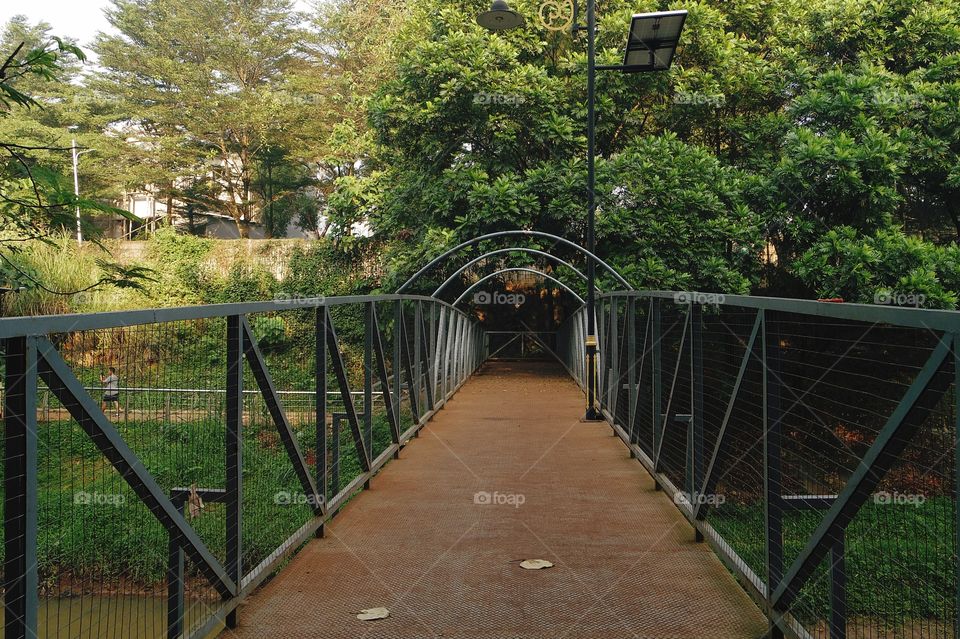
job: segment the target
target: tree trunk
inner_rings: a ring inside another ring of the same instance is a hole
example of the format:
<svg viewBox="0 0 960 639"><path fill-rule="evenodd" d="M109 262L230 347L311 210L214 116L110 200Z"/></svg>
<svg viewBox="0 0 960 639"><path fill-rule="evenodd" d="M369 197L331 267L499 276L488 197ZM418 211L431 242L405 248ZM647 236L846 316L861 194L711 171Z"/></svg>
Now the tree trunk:
<svg viewBox="0 0 960 639"><path fill-rule="evenodd" d="M955 199L953 204L948 205L951 217L955 227L956 237L957 241L960 242L960 205L956 204Z"/></svg>

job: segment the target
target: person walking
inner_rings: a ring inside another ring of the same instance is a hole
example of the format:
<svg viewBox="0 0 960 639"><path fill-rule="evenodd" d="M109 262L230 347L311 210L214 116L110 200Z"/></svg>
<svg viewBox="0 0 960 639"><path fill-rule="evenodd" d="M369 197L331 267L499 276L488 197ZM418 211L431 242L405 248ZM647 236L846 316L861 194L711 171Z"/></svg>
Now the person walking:
<svg viewBox="0 0 960 639"><path fill-rule="evenodd" d="M107 376L100 375L100 380L103 385L104 390L101 407L105 414L112 403L116 406L117 416L120 412L119 399L119 380L114 367L109 367Z"/></svg>

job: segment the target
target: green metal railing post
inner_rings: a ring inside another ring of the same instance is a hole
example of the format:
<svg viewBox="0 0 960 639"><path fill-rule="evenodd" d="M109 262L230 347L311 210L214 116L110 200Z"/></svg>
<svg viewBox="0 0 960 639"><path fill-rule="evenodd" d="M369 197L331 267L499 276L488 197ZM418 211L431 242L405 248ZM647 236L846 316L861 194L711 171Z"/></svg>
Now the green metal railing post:
<svg viewBox="0 0 960 639"><path fill-rule="evenodd" d="M414 343L413 354L413 358L414 362L413 366L414 374L412 383L414 387L410 389L410 393L415 393L419 401L422 396L421 390L422 372L421 364L422 350L421 346L422 318L422 304L418 299L414 304L414 316L413 339ZM433 409L428 403L428 410ZM419 434L418 430L415 436Z"/></svg>
<svg viewBox="0 0 960 639"><path fill-rule="evenodd" d="M690 465L691 496L699 500L692 503L694 509L707 496L698 494L703 490L704 470L704 398L703 357L703 306L691 301L690 311L691 315L691 341L690 352L691 374L691 392L690 455L689 459ZM704 540L702 530L695 528L695 536L697 543Z"/></svg>
<svg viewBox="0 0 960 639"><path fill-rule="evenodd" d="M657 468L660 445L661 430L660 425L663 420L662 389L662 318L661 314L662 308L662 303L660 299L655 298L651 300L651 340L652 399L651 403L652 407L651 421L652 429L652 444L651 457L654 463L654 467ZM656 490L662 489L655 473L654 476Z"/></svg>
<svg viewBox="0 0 960 639"><path fill-rule="evenodd" d="M5 340L5 383L3 419L5 448L4 471L4 624L5 639L33 639L37 637L38 597L37 545L38 506L37 405L37 356L36 339L32 337L14 337Z"/></svg>
<svg viewBox="0 0 960 639"><path fill-rule="evenodd" d="M780 378L781 364L779 336L770 319L770 315L761 309L761 359L763 367L762 378L762 398L764 470L764 498L766 533L765 546L768 617L775 620L779 614L771 605L772 594L780 584L783 576L783 546L780 462L781 458L780 439L782 415L780 405ZM769 639L783 639L783 632L774 622L769 629Z"/></svg>
<svg viewBox="0 0 960 639"><path fill-rule="evenodd" d="M325 307L318 307L315 311L315 451L315 471L317 488L325 503L329 498L327 490L327 457L326 394L327 390L326 343L326 326L327 316ZM322 538L325 532L324 525L320 525L316 533L317 538Z"/></svg>
<svg viewBox="0 0 960 639"><path fill-rule="evenodd" d="M611 298L609 308L609 338L608 336L610 359L609 378L607 382L608 390L608 404L610 413L614 422L617 423L617 407L621 384L620 379L620 357L619 328L619 307L617 298Z"/></svg>
<svg viewBox="0 0 960 639"><path fill-rule="evenodd" d="M954 608L954 637L960 637L960 333L953 333L952 338L954 377L954 388L953 401L954 423L954 515L955 519L954 526L955 537L954 542L954 554L955 560L954 573L955 577Z"/></svg>
<svg viewBox="0 0 960 639"><path fill-rule="evenodd" d="M636 404L638 391L636 367L637 363L636 344L636 300L633 296L627 300L626 313L627 349L627 381L629 390L627 395L628 407L628 421L627 425L628 439L631 445L636 442L635 430L636 426ZM632 445L629 452L632 459L635 455Z"/></svg>
<svg viewBox="0 0 960 639"><path fill-rule="evenodd" d="M243 489L242 470L243 370L243 343L244 339L241 316L233 314L227 318L227 363L226 398L226 456L225 460L226 476L226 534L227 556L226 573L238 588L243 576L242 555L242 493ZM227 616L225 622L228 628L237 628L238 614L235 608Z"/></svg>
<svg viewBox="0 0 960 639"><path fill-rule="evenodd" d="M391 399L398 432L403 432L401 412L401 353L403 334L403 300L395 300L394 305L393 348L393 359L391 367L393 375L393 395ZM408 380L408 391L412 397L413 391L413 380ZM394 458L399 458L399 447L394 454Z"/></svg>
<svg viewBox="0 0 960 639"><path fill-rule="evenodd" d="M364 443L368 457L371 461L374 457L373 448L373 398L372 394L373 380L373 331L378 329L376 325L376 316L373 302L368 302L365 306L364 354L363 367ZM369 489L369 480L364 485L365 489Z"/></svg>

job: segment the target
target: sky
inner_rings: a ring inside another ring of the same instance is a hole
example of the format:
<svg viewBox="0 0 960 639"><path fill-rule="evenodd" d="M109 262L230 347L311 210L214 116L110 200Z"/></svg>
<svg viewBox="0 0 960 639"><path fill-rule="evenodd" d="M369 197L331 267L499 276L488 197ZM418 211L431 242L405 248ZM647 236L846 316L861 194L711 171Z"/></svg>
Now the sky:
<svg viewBox="0 0 960 639"><path fill-rule="evenodd" d="M89 47L98 31L111 31L110 27L103 14L103 9L111 4L106 0L28 0L24 1L0 0L0 25L4 24L13 16L19 14L26 15L32 24L42 20L52 24L52 35L75 38L86 53L90 55ZM308 10L310 3L306 0L298 0L294 3L299 10Z"/></svg>

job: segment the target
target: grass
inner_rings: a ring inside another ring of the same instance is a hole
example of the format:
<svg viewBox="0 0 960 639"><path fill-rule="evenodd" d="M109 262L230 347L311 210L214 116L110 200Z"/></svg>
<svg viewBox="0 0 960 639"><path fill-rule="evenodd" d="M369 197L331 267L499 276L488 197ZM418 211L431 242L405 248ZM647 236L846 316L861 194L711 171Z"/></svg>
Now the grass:
<svg viewBox="0 0 960 639"><path fill-rule="evenodd" d="M952 619L955 592L954 505L950 497L932 497L919 505L866 503L847 529L845 563L847 578L847 607L849 617L879 618L897 625L911 619ZM708 520L756 574L763 578L765 574L765 528L762 504L739 505L727 503L712 512ZM791 610L802 622L815 622L829 616L829 557L817 569ZM789 512L784 515L784 559L785 569L798 556L823 517L823 512Z"/></svg>
<svg viewBox="0 0 960 639"><path fill-rule="evenodd" d="M143 589L155 589L165 579L168 537L165 530L73 421L41 422L39 431L38 554L42 593L58 596L124 583ZM245 571L255 566L312 517L307 504L277 495L302 495L302 489L273 424L249 424L243 428L243 554ZM215 420L164 423L161 419L146 419L117 424L122 436L164 491L191 485L206 488L222 488L225 484L225 427ZM200 515L188 521L215 556L224 561L226 552L225 512L222 504L208 504ZM341 488L360 473L360 465L348 427L341 430ZM375 455L392 443L388 425L383 415L376 415L373 431ZM304 454L313 460L312 428L298 433Z"/></svg>

